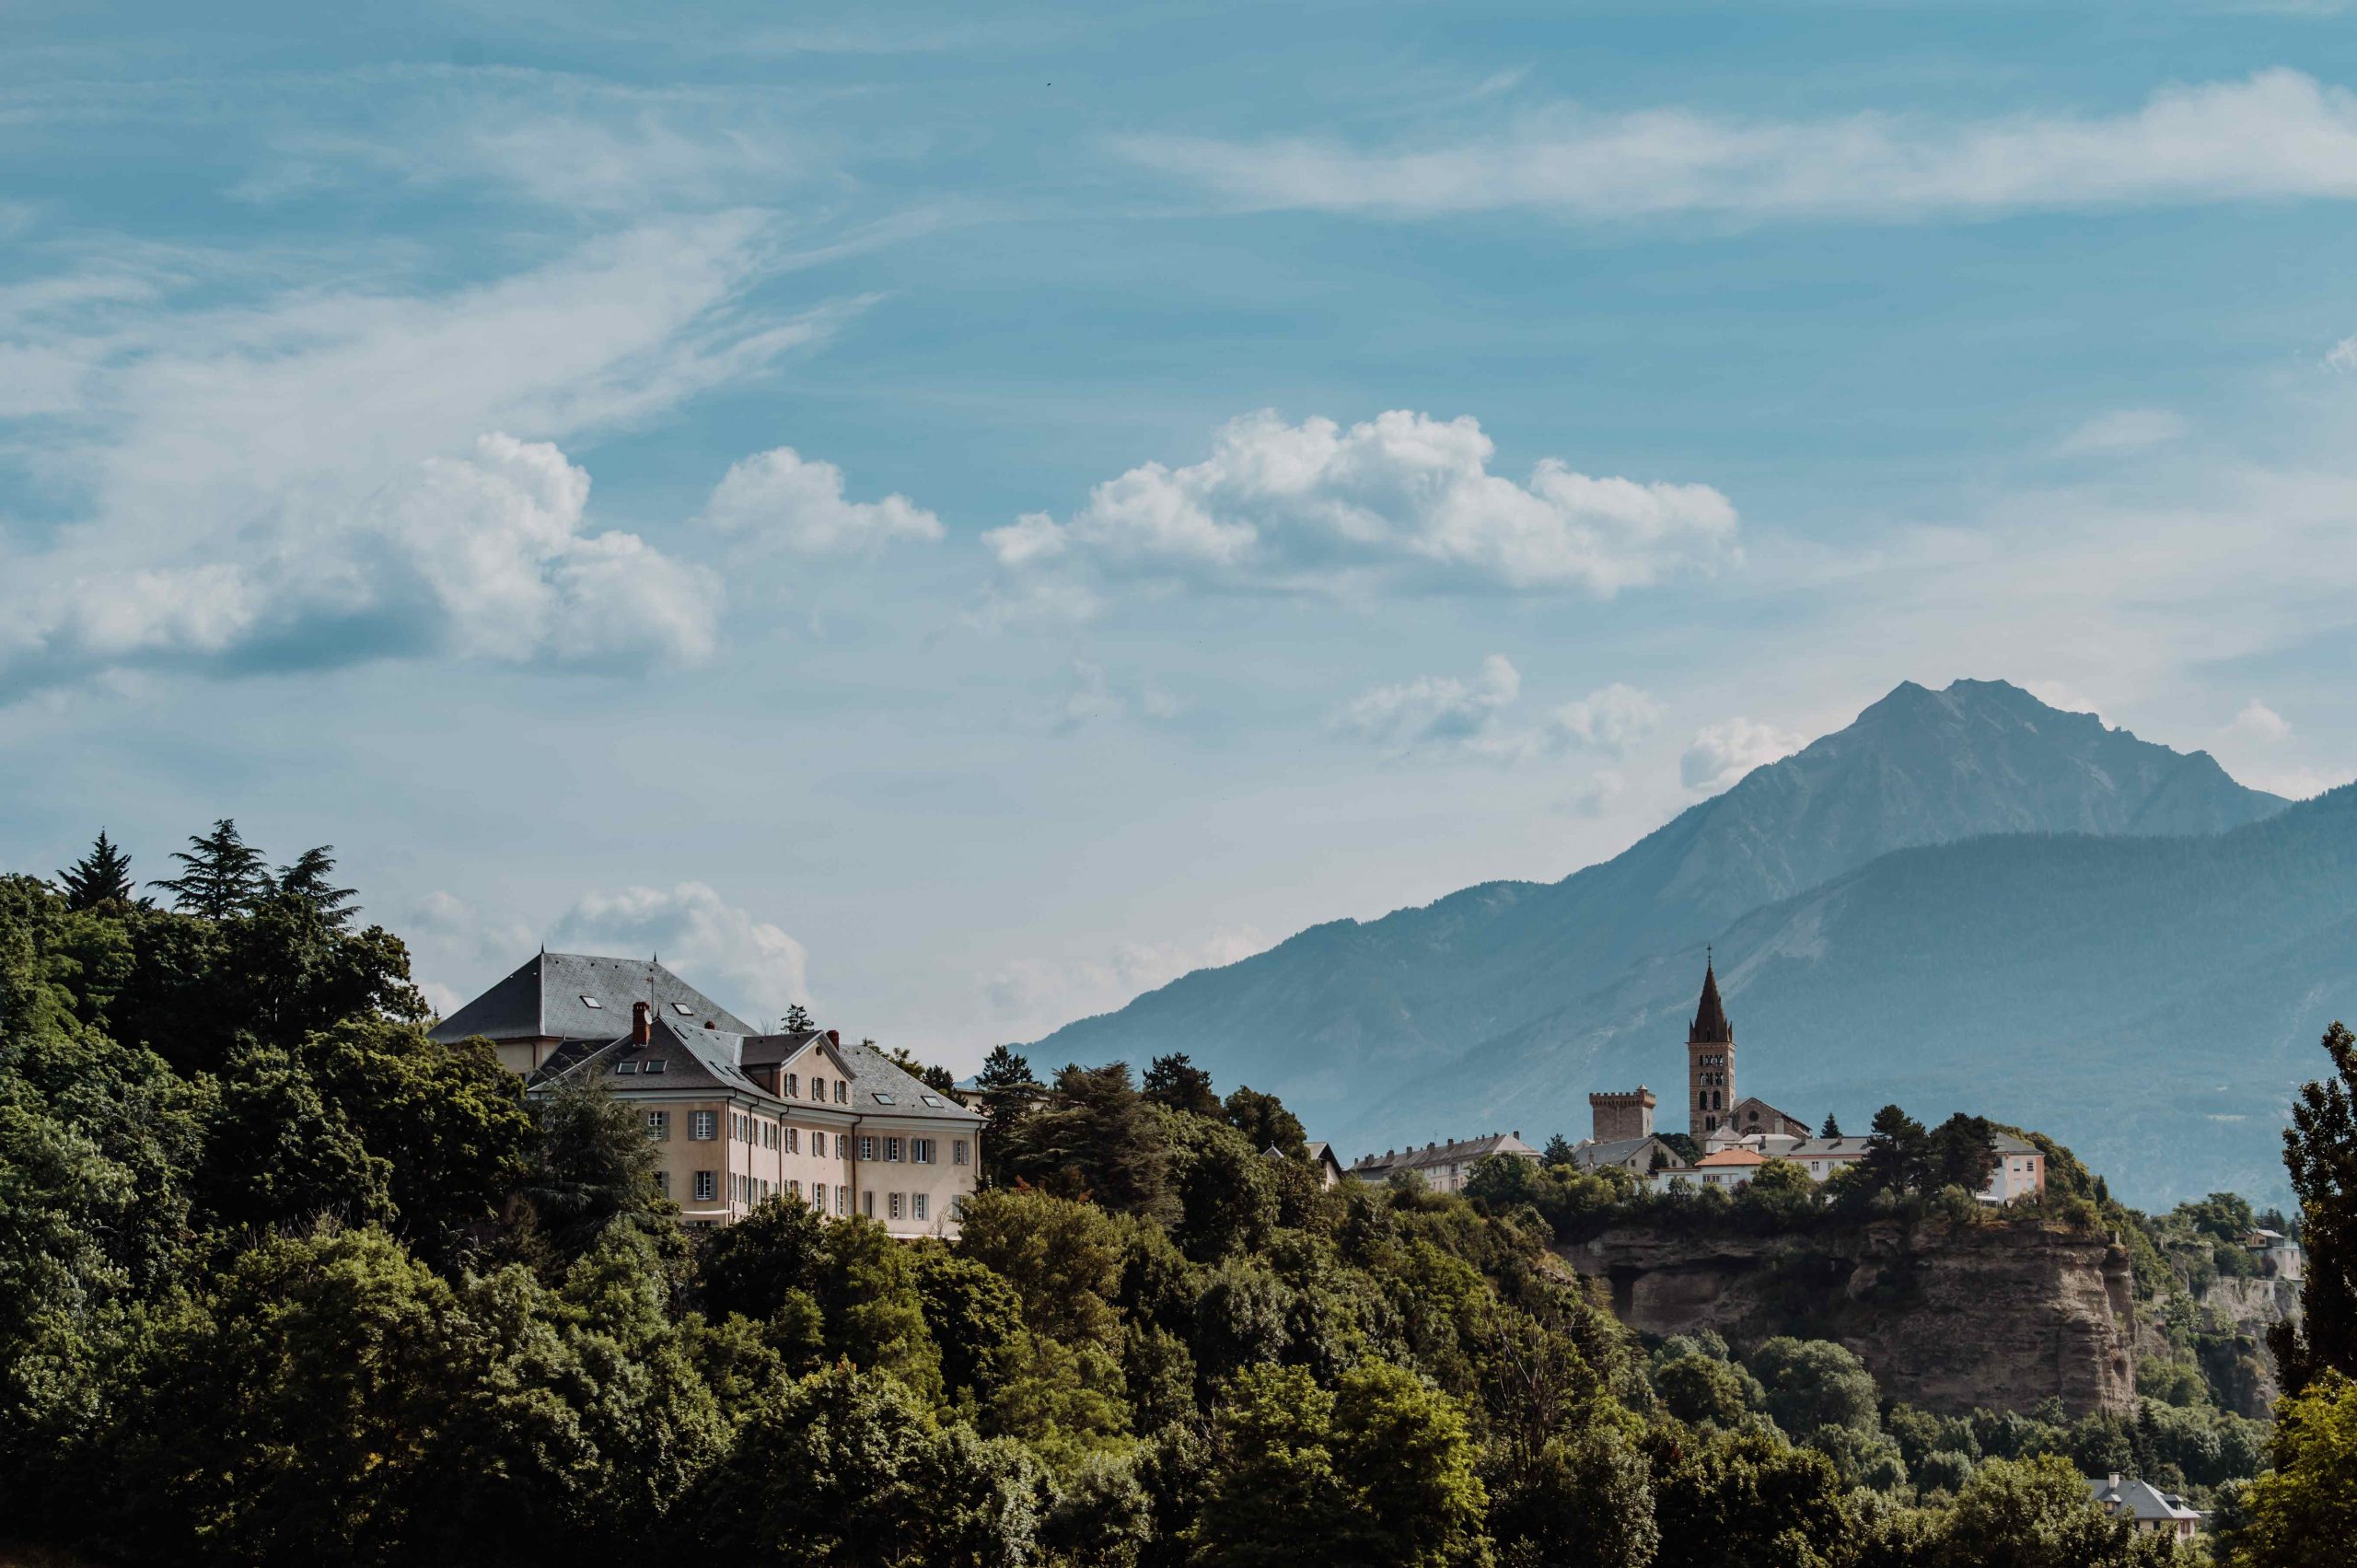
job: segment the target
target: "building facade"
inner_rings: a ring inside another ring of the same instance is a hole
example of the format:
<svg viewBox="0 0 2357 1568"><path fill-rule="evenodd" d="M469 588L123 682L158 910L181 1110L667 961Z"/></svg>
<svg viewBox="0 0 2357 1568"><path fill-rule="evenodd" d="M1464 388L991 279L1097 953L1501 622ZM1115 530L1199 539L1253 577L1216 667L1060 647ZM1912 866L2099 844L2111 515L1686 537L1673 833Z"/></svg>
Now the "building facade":
<svg viewBox="0 0 2357 1568"><path fill-rule="evenodd" d="M962 1200L976 1190L982 1117L902 1071L869 1046L845 1043L834 1030L765 1034L751 1028L655 962L544 953L447 1018L432 1031L436 1039L489 1038L505 1064L527 1076L527 1095L544 1096L568 1081L596 1083L631 1108L659 1153L658 1180L691 1228L706 1228L741 1218L768 1198L783 1195L832 1218L859 1214L898 1237L956 1237ZM610 1018L623 1026L617 1033L569 1034L584 1023L595 1029Z"/></svg>
<svg viewBox="0 0 2357 1568"><path fill-rule="evenodd" d="M1635 1091L1590 1093L1593 1139L1598 1143L1653 1137L1656 1096L1642 1084Z"/></svg>

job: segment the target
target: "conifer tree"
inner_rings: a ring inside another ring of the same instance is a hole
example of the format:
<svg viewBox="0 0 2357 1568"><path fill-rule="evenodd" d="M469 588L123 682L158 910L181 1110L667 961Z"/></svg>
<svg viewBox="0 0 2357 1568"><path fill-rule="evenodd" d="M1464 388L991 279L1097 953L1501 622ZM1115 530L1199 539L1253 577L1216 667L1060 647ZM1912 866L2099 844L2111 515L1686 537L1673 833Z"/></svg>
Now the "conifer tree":
<svg viewBox="0 0 2357 1568"><path fill-rule="evenodd" d="M2320 1041L2332 1062L2332 1075L2304 1085L2293 1105L2293 1126L2284 1131L2285 1163L2301 1211L2301 1237L2306 1255L2300 1320L2276 1324L2268 1333L2287 1394L2298 1394L2328 1369L2357 1376L2357 1037L2336 1020Z"/></svg>
<svg viewBox="0 0 2357 1568"><path fill-rule="evenodd" d="M192 836L188 852L176 852L171 857L185 868L180 876L151 884L173 895L176 909L216 920L248 912L271 884L261 852L243 840L232 819L218 819L209 833Z"/></svg>
<svg viewBox="0 0 2357 1568"><path fill-rule="evenodd" d="M1188 1053L1177 1052L1153 1058L1141 1086L1145 1098L1170 1109L1212 1118L1218 1118L1223 1110L1209 1072L1193 1066Z"/></svg>
<svg viewBox="0 0 2357 1568"><path fill-rule="evenodd" d="M1877 1110L1859 1168L1874 1190L1902 1192L1922 1189L1928 1172L1929 1135L1923 1126L1893 1103Z"/></svg>
<svg viewBox="0 0 2357 1568"><path fill-rule="evenodd" d="M293 865L280 867L276 875L275 893L304 907L332 930L343 931L359 910L353 902L356 889L333 886L330 877L335 865L332 845L322 845L305 851Z"/></svg>
<svg viewBox="0 0 2357 1568"><path fill-rule="evenodd" d="M790 1006L781 1023L781 1033L796 1033L807 1032L816 1027L807 1007L797 1001Z"/></svg>
<svg viewBox="0 0 2357 1568"><path fill-rule="evenodd" d="M1842 1137L1837 1117L1829 1111L1818 1132L1818 1137L1826 1139L1835 1139Z"/></svg>
<svg viewBox="0 0 2357 1568"><path fill-rule="evenodd" d="M70 910L84 911L116 903L134 903L134 882L130 876L131 857L111 842L102 827L88 854L58 874Z"/></svg>
<svg viewBox="0 0 2357 1568"><path fill-rule="evenodd" d="M1547 1167L1567 1166L1573 1163L1574 1156L1573 1146L1562 1133L1556 1132L1550 1137L1542 1151L1541 1163Z"/></svg>

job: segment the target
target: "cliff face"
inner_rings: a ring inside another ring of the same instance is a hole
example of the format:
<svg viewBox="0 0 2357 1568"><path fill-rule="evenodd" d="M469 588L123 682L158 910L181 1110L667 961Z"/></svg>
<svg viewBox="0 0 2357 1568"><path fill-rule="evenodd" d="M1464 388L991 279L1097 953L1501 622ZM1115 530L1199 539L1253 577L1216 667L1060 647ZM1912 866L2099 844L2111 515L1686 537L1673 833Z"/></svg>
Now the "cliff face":
<svg viewBox="0 0 2357 1568"><path fill-rule="evenodd" d="M1622 1228L1559 1250L1577 1271L1609 1282L1614 1310L1630 1327L1655 1336L1715 1329L1741 1352L1780 1333L1837 1341L1861 1356L1890 1397L1935 1412L1959 1414L1978 1407L2024 1410L2054 1396L2073 1417L2097 1410L2133 1411L2135 1322L2132 1279L2126 1252L2105 1240L2039 1227L1904 1230L1893 1224L1829 1237L1695 1237Z"/></svg>
<svg viewBox="0 0 2357 1568"><path fill-rule="evenodd" d="M2212 1388L2222 1403L2237 1413L2256 1419L2267 1419L2281 1391L2273 1354L2267 1347L2267 1331L2273 1324L2301 1317L2300 1286L2296 1282L2266 1275L2256 1278L2220 1277L2210 1282L2200 1298L2207 1331L2197 1343L2197 1351Z"/></svg>

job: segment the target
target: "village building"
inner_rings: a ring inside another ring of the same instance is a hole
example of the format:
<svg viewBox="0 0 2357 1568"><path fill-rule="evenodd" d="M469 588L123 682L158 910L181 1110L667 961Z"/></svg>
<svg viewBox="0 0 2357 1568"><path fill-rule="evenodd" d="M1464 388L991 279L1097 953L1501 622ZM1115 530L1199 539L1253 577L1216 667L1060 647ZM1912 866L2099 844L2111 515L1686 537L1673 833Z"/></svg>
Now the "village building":
<svg viewBox="0 0 2357 1568"><path fill-rule="evenodd" d="M2245 1247L2256 1255L2261 1275L2296 1283L2305 1278L2305 1256L2301 1244L2280 1232L2267 1228L2255 1228L2245 1237Z"/></svg>
<svg viewBox="0 0 2357 1568"><path fill-rule="evenodd" d="M1328 1142L1313 1141L1306 1144L1307 1156L1318 1172L1321 1187L1329 1190L1339 1185L1345 1176L1338 1157Z"/></svg>
<svg viewBox="0 0 2357 1568"><path fill-rule="evenodd" d="M1736 1051L1733 1027L1725 1012L1715 980L1714 964L1706 954L1706 974L1697 1012L1690 1022L1688 1040L1689 1133L1698 1140L1725 1123L1728 1108L1736 1103Z"/></svg>
<svg viewBox="0 0 2357 1568"><path fill-rule="evenodd" d="M1538 1162L1540 1152L1522 1141L1518 1131L1442 1144L1428 1143L1421 1148L1387 1151L1382 1156L1367 1155L1353 1164L1347 1174L1363 1181L1384 1182L1399 1172L1411 1173L1434 1191L1461 1192L1475 1166L1482 1159L1500 1155Z"/></svg>
<svg viewBox="0 0 2357 1568"><path fill-rule="evenodd" d="M543 952L444 1019L431 1031L436 1040L489 1039L503 1064L526 1077L528 1096L545 1096L565 1082L596 1083L631 1108L659 1151L657 1180L692 1229L740 1219L762 1201L782 1194L831 1218L859 1214L898 1237L956 1237L963 1201L976 1190L982 1117L906 1073L871 1047L844 1041L831 1029L765 1034L705 997L658 962Z"/></svg>
<svg viewBox="0 0 2357 1568"><path fill-rule="evenodd" d="M1702 1185L1714 1187L1732 1191L1746 1186L1768 1162L1768 1157L1756 1151L1737 1146L1723 1148L1703 1156L1681 1175Z"/></svg>
<svg viewBox="0 0 2357 1568"><path fill-rule="evenodd" d="M2112 1471L2106 1479L2088 1481L2092 1499L2105 1513L2129 1520L2138 1532L2163 1533L2188 1540L2198 1532L2203 1515L2189 1506L2182 1496L2162 1492L2144 1481Z"/></svg>

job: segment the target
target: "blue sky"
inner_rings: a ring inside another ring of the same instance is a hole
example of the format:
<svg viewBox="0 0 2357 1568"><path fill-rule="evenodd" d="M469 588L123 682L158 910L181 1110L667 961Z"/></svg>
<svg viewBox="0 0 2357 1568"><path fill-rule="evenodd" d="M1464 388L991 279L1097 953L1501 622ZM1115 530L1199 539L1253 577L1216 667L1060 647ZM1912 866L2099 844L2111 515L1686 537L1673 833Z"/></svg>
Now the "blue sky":
<svg viewBox="0 0 2357 1568"><path fill-rule="evenodd" d="M327 840L447 1002L552 945L657 951L746 1010L807 997L827 1020L956 1063L1323 919L1372 915L1492 877L1560 877L1910 679L2002 677L2303 796L2357 774L2357 714L2347 700L2357 509L2357 27L2340 6L1388 6L446 7L351 19L297 6L148 8L13 5L0 90L0 864L49 871L106 824L152 874L184 835L227 813L279 855Z"/></svg>

